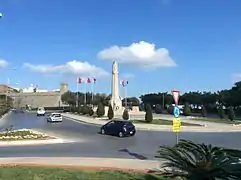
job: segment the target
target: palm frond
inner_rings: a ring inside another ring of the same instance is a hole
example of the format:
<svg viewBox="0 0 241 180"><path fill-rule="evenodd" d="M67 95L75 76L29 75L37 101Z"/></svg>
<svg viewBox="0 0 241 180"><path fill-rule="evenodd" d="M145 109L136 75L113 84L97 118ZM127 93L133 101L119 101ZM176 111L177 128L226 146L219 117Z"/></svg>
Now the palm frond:
<svg viewBox="0 0 241 180"><path fill-rule="evenodd" d="M201 144L197 144L191 141L185 140L180 140L178 144L173 147L161 146L158 151L159 155L156 157L166 160L161 167L168 167L173 169L172 173L175 176L187 177L195 179L206 179L211 180L216 178L227 179L241 179L241 164L238 164L241 157L241 151L237 150L226 149L218 147L215 147L211 145L206 145L202 143Z"/></svg>

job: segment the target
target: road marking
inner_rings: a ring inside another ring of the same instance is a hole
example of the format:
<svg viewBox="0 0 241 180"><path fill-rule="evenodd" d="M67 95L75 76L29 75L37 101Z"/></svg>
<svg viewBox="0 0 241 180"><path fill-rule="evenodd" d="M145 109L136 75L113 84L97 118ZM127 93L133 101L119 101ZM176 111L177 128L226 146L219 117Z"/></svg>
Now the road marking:
<svg viewBox="0 0 241 180"><path fill-rule="evenodd" d="M64 116L63 116L65 119L73 121L81 124L85 124L93 126L99 127L102 125L98 124L90 123L79 120L76 120L76 119Z"/></svg>

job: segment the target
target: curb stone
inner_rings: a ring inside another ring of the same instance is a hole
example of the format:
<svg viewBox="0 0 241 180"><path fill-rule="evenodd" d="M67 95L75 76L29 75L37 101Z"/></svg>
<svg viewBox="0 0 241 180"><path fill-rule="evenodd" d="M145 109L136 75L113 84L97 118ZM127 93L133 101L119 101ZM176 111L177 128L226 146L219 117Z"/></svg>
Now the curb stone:
<svg viewBox="0 0 241 180"><path fill-rule="evenodd" d="M36 165L40 166L42 165L55 166L57 165L77 167L79 166L84 167L109 168L109 169L114 168L122 169L137 170L145 170L156 169L160 167L161 162L156 160L146 160L130 159L108 158L98 158L88 157L90 158L82 157L16 157L12 158L6 157L8 158L0 158L1 165Z"/></svg>
<svg viewBox="0 0 241 180"><path fill-rule="evenodd" d="M55 144L64 143L64 140L62 139L49 139L47 140L26 140L10 141L4 141L0 142L0 147L5 146L14 146L29 145L38 145L51 144Z"/></svg>

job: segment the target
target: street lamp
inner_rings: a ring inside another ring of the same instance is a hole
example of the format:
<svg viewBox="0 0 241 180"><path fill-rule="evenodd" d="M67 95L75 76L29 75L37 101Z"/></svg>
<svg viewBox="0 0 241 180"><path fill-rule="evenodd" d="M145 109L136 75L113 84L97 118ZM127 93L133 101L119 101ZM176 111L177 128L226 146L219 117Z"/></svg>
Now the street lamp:
<svg viewBox="0 0 241 180"><path fill-rule="evenodd" d="M3 14L1 12L0 14L0 18L2 18Z"/></svg>

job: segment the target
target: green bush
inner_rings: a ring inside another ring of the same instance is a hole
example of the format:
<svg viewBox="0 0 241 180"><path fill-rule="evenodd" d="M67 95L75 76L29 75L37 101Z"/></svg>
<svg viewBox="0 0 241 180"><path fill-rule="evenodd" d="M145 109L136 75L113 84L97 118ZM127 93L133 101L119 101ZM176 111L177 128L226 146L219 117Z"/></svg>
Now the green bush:
<svg viewBox="0 0 241 180"><path fill-rule="evenodd" d="M90 108L88 106L84 105L82 109L82 114L85 114L83 115L89 114L89 112Z"/></svg>
<svg viewBox="0 0 241 180"><path fill-rule="evenodd" d="M112 119L113 119L114 115L113 109L111 105L112 104L109 105L108 114L107 115L109 120Z"/></svg>
<svg viewBox="0 0 241 180"><path fill-rule="evenodd" d="M191 114L191 109L188 103L187 102L184 106L183 114L186 116L190 116Z"/></svg>
<svg viewBox="0 0 241 180"><path fill-rule="evenodd" d="M222 106L221 105L218 109L218 114L221 119L224 119L225 118L225 114L224 110Z"/></svg>
<svg viewBox="0 0 241 180"><path fill-rule="evenodd" d="M229 107L228 112L228 119L232 121L234 120L235 116L234 110L233 107Z"/></svg>
<svg viewBox="0 0 241 180"><path fill-rule="evenodd" d="M169 107L167 109L168 114L169 114L173 115L174 107L175 106L169 105Z"/></svg>
<svg viewBox="0 0 241 180"><path fill-rule="evenodd" d="M93 116L94 114L94 112L93 108L90 107L89 110L89 116Z"/></svg>
<svg viewBox="0 0 241 180"><path fill-rule="evenodd" d="M157 104L155 108L155 113L158 114L162 114L162 108L160 104Z"/></svg>
<svg viewBox="0 0 241 180"><path fill-rule="evenodd" d="M129 120L129 113L127 109L125 109L123 113L122 118L125 120Z"/></svg>
<svg viewBox="0 0 241 180"><path fill-rule="evenodd" d="M201 113L202 117L207 117L207 111L204 105L202 108L202 109Z"/></svg>
<svg viewBox="0 0 241 180"><path fill-rule="evenodd" d="M77 109L79 110L77 111L79 114L83 114L84 108L84 106L79 106Z"/></svg>
<svg viewBox="0 0 241 180"><path fill-rule="evenodd" d="M152 110L150 104L147 104L146 109L145 117L145 121L149 123L153 121L153 117Z"/></svg>
<svg viewBox="0 0 241 180"><path fill-rule="evenodd" d="M101 117L105 115L105 109L102 103L99 103L97 109L96 113L98 117Z"/></svg>

